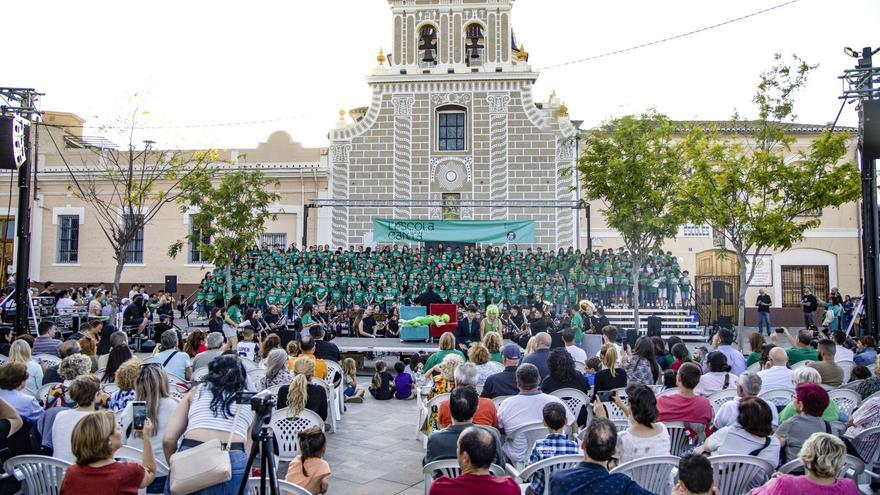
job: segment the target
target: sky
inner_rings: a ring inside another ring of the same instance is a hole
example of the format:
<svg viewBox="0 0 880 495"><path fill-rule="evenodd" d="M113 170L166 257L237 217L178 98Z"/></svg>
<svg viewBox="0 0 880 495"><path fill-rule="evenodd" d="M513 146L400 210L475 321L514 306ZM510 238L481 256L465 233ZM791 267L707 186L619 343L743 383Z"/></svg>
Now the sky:
<svg viewBox="0 0 880 495"><path fill-rule="evenodd" d="M138 124L153 128L140 130L135 139L151 139L164 148L252 148L280 128L307 146L327 146L326 133L336 125L339 109L368 105L370 94L364 77L374 68L379 47L391 52L391 16L387 0L114 1L83 0L76 2L29 0L27 17L4 25L5 39L21 50L4 50L0 86L33 87L44 93L40 109L76 113L95 126L112 126L138 109ZM675 119L726 119L736 112L746 118L754 115L751 99L760 73L771 65L774 53L797 54L820 67L814 71L795 108L799 122L822 124L834 120L840 106L841 72L855 64L842 48L880 45L877 28L880 15L879 0L801 0L767 13L692 36L591 61L542 70L533 94L541 102L554 90L569 108L571 117L589 128L613 117L655 109ZM786 0L612 0L515 0L512 19L517 38L528 50L533 68L538 69L680 34L778 5ZM85 129L86 135L103 135L122 145L127 138L117 130ZM846 106L839 124L855 126L858 120L852 106Z"/></svg>

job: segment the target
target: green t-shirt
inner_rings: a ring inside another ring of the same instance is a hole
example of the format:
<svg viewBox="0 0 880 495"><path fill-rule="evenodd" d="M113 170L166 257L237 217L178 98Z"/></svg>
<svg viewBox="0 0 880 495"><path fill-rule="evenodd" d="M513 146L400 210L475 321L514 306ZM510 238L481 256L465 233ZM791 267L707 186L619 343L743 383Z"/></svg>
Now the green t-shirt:
<svg viewBox="0 0 880 495"><path fill-rule="evenodd" d="M822 418L826 421L838 421L840 418L840 412L835 402L831 399L828 406L823 413ZM797 414L793 402L787 405L779 414L779 423L780 425Z"/></svg>
<svg viewBox="0 0 880 495"><path fill-rule="evenodd" d="M230 306L227 310L227 314L228 318L236 324L241 324L241 312L238 306Z"/></svg>
<svg viewBox="0 0 880 495"><path fill-rule="evenodd" d="M439 351L431 355L426 362L423 369L426 371L437 365L441 363L446 355L452 353L459 355L463 359L467 359L461 351L454 349L448 349Z"/></svg>
<svg viewBox="0 0 880 495"><path fill-rule="evenodd" d="M818 361L818 354L817 350L810 347L805 348L791 348L786 351L788 357L789 365L792 365L798 362L808 360Z"/></svg>
<svg viewBox="0 0 880 495"><path fill-rule="evenodd" d="M750 366L755 363L760 361L761 353L759 352L752 352L748 357L747 362L747 366Z"/></svg>

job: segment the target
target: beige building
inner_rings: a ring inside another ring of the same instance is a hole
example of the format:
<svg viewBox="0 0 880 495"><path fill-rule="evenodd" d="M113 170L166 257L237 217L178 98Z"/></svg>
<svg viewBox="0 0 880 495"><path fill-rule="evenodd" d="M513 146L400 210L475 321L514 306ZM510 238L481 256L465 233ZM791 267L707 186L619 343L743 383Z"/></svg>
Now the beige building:
<svg viewBox="0 0 880 495"><path fill-rule="evenodd" d="M61 287L103 282L109 287L113 282L115 262L112 258L110 245L99 226L101 220L94 209L77 198L65 160L76 174L83 174L96 167L99 159L93 148L108 142L82 135L83 119L70 113L44 112L44 122L48 126L39 126L36 193L32 208L30 267L30 278L35 284L51 280ZM324 208L309 211L308 225L304 227L304 207L314 199L327 197L327 154L325 149L303 147L283 131L276 131L253 149L220 149L220 172L229 168L260 168L267 177L279 181L275 190L282 198L270 209L278 218L267 222L261 240L274 244L301 244L305 228L309 244L329 242L329 222L323 221L330 212ZM189 292L202 278L207 267L201 260L198 251L189 245L175 260L165 254L172 243L185 237L189 231L189 215L175 204L165 206L130 247L129 258L122 275L122 285L139 282L150 284L154 289L163 284L165 275L176 275L182 291ZM4 270L15 258L15 233L17 213L17 188L14 184L9 198L10 187L0 188L0 204L11 206L5 211L0 205L1 257ZM10 180L9 171L1 171L2 180ZM52 137L61 149L64 161L53 144Z"/></svg>
<svg viewBox="0 0 880 495"><path fill-rule="evenodd" d="M804 286L811 286L818 297L826 299L830 288L839 288L841 294L861 295L861 271L860 208L856 202L814 213L820 217L822 225L806 232L805 238L790 250L779 252L771 251L762 257L754 278L746 294L746 308L755 308L759 289L763 288L773 301L771 314L774 325L802 325L801 294ZM725 251L723 239L713 235L712 229L705 225L687 225L679 230L678 235L664 244L663 249L671 252L678 258L682 268L690 272L698 297L710 305L713 314L719 310L717 302L711 295L713 279L725 284L726 292L719 314L736 317L739 286L737 261L731 250L728 256L718 256ZM601 213L603 204L596 200L589 205L592 212L589 230L593 249L598 250L621 247L623 243L619 233L608 228ZM824 130L826 126L798 124L791 127L796 140L792 147L790 160L796 160L799 152L808 151L811 143ZM852 134L845 160L856 161L856 129L839 127L837 131ZM578 223L580 249L586 249L588 242L587 216L583 211ZM725 129L726 122L716 122L724 133L741 135L749 129ZM747 310L747 325L756 325L757 319L755 309ZM680 122L680 127L709 124L705 122Z"/></svg>

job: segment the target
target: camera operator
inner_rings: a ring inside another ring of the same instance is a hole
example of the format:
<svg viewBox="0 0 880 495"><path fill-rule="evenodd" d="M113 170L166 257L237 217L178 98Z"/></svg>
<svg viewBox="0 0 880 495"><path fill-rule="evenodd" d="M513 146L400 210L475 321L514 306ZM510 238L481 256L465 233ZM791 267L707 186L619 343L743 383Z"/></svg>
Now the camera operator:
<svg viewBox="0 0 880 495"><path fill-rule="evenodd" d="M238 357L230 355L216 357L209 365L209 371L202 384L196 385L186 395L175 410L166 427L163 439L163 448L166 460L170 461L171 456L176 452L190 449L210 440L216 439L225 444L233 431L232 442L229 446L229 455L232 468L232 476L230 480L213 487L224 493L235 493L246 475L247 454L245 446L250 434L255 414L250 407L236 403L237 395L247 388L246 372ZM178 439L183 438L178 450Z"/></svg>

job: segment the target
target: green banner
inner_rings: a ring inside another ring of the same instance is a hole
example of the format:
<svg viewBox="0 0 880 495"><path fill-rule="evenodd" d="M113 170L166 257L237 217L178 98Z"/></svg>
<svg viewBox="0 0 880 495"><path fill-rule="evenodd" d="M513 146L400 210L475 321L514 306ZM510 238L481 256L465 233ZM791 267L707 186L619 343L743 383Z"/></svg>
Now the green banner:
<svg viewBox="0 0 880 495"><path fill-rule="evenodd" d="M373 218L373 239L377 242L452 242L475 243L516 243L529 244L535 242L535 230L534 221L471 221L449 220L407 220L377 219Z"/></svg>

